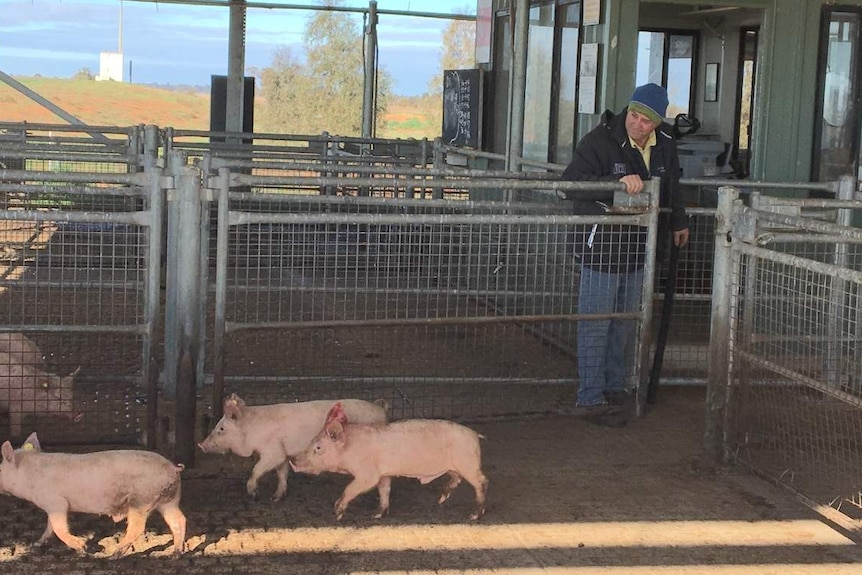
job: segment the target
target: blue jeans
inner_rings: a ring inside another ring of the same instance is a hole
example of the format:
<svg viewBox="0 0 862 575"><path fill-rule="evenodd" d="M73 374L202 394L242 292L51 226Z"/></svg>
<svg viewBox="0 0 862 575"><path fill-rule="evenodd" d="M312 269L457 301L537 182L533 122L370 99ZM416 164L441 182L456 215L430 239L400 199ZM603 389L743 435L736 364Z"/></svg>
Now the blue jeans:
<svg viewBox="0 0 862 575"><path fill-rule="evenodd" d="M578 321L577 330L577 354L579 385L576 404L583 406L597 405L605 401L604 392L626 391L626 380L633 374L637 320L598 319ZM599 272L586 266L581 266L578 306L578 314L593 314L635 312L640 310L643 281L643 269L621 274Z"/></svg>

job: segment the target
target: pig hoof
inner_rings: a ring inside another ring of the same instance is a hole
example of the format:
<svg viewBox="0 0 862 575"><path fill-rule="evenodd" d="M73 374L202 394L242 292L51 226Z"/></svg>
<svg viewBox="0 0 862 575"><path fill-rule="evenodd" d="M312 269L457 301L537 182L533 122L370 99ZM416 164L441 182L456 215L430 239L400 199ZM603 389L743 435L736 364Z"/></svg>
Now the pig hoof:
<svg viewBox="0 0 862 575"><path fill-rule="evenodd" d="M380 519L384 517L388 513L388 509L378 508L375 512L373 516L374 519Z"/></svg>
<svg viewBox="0 0 862 575"><path fill-rule="evenodd" d="M484 515L484 508L482 508L475 511L470 515L469 519L474 521L479 519L480 518Z"/></svg>
<svg viewBox="0 0 862 575"><path fill-rule="evenodd" d="M450 492L443 492L438 500L438 504L442 504L446 501L447 501L450 496Z"/></svg>

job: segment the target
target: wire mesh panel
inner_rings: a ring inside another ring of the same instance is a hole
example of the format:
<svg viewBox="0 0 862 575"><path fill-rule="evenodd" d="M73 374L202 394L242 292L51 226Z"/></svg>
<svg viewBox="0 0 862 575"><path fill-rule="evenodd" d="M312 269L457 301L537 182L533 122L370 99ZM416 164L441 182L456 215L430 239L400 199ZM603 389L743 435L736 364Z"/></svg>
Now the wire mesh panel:
<svg viewBox="0 0 862 575"><path fill-rule="evenodd" d="M835 249L857 255L862 235L850 228L843 228L852 242L825 248L811 232L809 243L798 233L795 244L782 243L777 250L746 244L734 247L739 252L733 289L738 293L732 343L733 390L731 408L732 430L730 448L740 460L781 481L819 505L832 506L857 521L862 515L862 323L861 307L862 276L855 265L838 266L813 258ZM759 231L754 236L767 243L771 236ZM855 255L843 262L853 262Z"/></svg>
<svg viewBox="0 0 862 575"><path fill-rule="evenodd" d="M25 169L35 171L95 173L125 173L138 171L140 162L141 131L138 126L124 127L41 124L0 122L0 169Z"/></svg>
<svg viewBox="0 0 862 575"><path fill-rule="evenodd" d="M0 244L3 250L0 273L0 419L8 419L10 435L20 437L35 431L53 442L139 442L144 435L148 400L147 367L155 323L151 278L152 270L152 190L158 186L158 177L80 173L70 174L0 170Z"/></svg>
<svg viewBox="0 0 862 575"><path fill-rule="evenodd" d="M578 275L572 237L587 235L595 224L605 229L634 229L641 219L627 224L595 223L588 218L563 215L561 203L377 198L373 180L359 183L372 189L368 196L304 196L278 192L269 179L239 178L229 175L234 187L250 182L271 188L268 194L223 193L229 200L229 227L224 240L225 268L224 351L225 393L235 391L255 404L326 397L386 398L395 417L471 417L549 411L575 399L574 327Z"/></svg>

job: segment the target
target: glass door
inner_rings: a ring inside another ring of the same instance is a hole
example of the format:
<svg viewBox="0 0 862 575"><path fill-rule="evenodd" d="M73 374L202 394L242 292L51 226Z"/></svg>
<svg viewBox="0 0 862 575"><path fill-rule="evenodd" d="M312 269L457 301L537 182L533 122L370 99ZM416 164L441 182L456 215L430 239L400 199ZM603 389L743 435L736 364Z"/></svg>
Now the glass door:
<svg viewBox="0 0 862 575"><path fill-rule="evenodd" d="M862 69L860 62L860 24L862 20L862 10L847 8L836 9L826 8L824 14L821 41L818 90L818 112L815 117L816 143L812 165L813 180L830 181L849 174L860 180L860 105L859 98Z"/></svg>

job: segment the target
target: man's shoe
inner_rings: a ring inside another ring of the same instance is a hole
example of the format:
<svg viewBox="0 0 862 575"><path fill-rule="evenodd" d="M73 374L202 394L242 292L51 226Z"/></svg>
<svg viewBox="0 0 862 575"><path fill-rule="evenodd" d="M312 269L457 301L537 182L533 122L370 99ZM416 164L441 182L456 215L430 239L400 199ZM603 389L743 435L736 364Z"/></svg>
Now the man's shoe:
<svg viewBox="0 0 862 575"><path fill-rule="evenodd" d="M610 407L606 401L599 402L601 403L590 405L586 405L576 404L572 412L573 415L578 416L593 416L607 413Z"/></svg>
<svg viewBox="0 0 862 575"><path fill-rule="evenodd" d="M608 404L612 406L624 406L628 404L633 396L628 391L624 391L613 391L605 392L605 396Z"/></svg>

